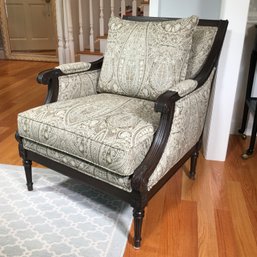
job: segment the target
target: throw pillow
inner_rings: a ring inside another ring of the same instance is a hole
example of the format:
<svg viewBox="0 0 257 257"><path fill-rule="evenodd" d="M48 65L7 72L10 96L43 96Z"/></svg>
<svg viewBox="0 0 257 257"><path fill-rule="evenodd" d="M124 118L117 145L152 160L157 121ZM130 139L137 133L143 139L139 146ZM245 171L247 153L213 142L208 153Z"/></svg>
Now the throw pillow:
<svg viewBox="0 0 257 257"><path fill-rule="evenodd" d="M123 20L117 17L112 17L109 22L109 28L106 51L98 85L98 91L118 94L152 100L156 100L158 96L168 90L172 90L172 86L185 79L187 69L189 54L191 49L193 32L198 22L198 17L193 16L183 19L157 22L153 21L142 22L138 21Z"/></svg>

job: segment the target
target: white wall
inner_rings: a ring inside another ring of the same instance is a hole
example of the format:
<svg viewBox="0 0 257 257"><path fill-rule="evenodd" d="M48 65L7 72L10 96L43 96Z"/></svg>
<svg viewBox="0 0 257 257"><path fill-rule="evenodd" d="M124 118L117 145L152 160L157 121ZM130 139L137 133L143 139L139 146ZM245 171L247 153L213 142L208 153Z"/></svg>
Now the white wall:
<svg viewBox="0 0 257 257"><path fill-rule="evenodd" d="M245 99L246 91L248 76L250 60L253 47L254 47L256 34L257 31L254 24L257 24L257 0L251 0L249 10L247 27L245 37L242 57L239 77L235 103L234 108L232 121L231 130L230 129L231 134L236 134L241 126L242 117L243 113L243 108ZM253 123L253 115L250 113L245 133L250 136L251 132ZM254 80L253 85L252 96L257 98L257 68L256 68Z"/></svg>
<svg viewBox="0 0 257 257"><path fill-rule="evenodd" d="M206 158L207 159L224 161L226 157L229 135L236 92L238 84L243 46L248 13L249 0L238 0L236 5L234 0L223 0L222 2L220 19L229 19L229 24L217 72L216 80L213 97L213 104L211 110L211 115L209 125L209 130L205 135L204 153Z"/></svg>
<svg viewBox="0 0 257 257"><path fill-rule="evenodd" d="M201 18L208 19L214 19L219 18L220 10L221 0L180 0L160 0L159 3L159 12L160 16L165 17L185 17L190 16L193 14L197 15Z"/></svg>
<svg viewBox="0 0 257 257"><path fill-rule="evenodd" d="M241 127L241 123L243 114L243 108L245 99L249 68L251 55L255 40L256 32L255 24L251 23L248 23L247 25L245 37L243 50L239 76L238 80L238 84L235 101L230 132L232 134L236 134L238 133L238 129ZM251 132L253 121L252 114L250 114L247 126L245 133L249 135L251 134ZM257 80L256 82L257 74L257 70L256 68L254 84L253 86L254 92L253 91L254 96L256 96L257 86Z"/></svg>
<svg viewBox="0 0 257 257"><path fill-rule="evenodd" d="M234 103L238 81L245 31L249 4L249 0L237 0L237 3L233 0L210 1L204 0L195 0L188 1L182 0L178 1L170 0L151 0L151 4L157 9L155 11L150 5L150 14L157 16L175 16L177 17L188 16L194 13L198 15L202 18L214 18L229 19L229 25L221 55L210 107L210 112L207 118L207 122L205 130L203 146L206 159L224 161L226 156Z"/></svg>

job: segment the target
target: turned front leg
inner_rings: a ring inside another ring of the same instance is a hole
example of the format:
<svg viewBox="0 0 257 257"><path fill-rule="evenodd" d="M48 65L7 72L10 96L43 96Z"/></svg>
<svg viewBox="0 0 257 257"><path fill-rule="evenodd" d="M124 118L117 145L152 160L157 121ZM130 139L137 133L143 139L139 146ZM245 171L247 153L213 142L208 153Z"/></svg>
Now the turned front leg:
<svg viewBox="0 0 257 257"><path fill-rule="evenodd" d="M138 249L140 248L141 244L141 236L142 226L144 215L144 209L138 209L134 208L133 212L134 222L134 247Z"/></svg>
<svg viewBox="0 0 257 257"><path fill-rule="evenodd" d="M33 189L32 174L32 162L29 160L24 160L23 163L25 171L26 176L27 186L28 191L32 191Z"/></svg>

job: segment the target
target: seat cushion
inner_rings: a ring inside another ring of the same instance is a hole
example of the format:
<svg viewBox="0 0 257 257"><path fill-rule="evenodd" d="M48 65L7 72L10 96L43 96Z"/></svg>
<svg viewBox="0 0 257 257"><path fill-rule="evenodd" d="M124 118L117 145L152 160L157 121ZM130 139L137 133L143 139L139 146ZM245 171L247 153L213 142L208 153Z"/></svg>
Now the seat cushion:
<svg viewBox="0 0 257 257"><path fill-rule="evenodd" d="M18 131L20 136L34 142L71 155L122 176L128 176L132 174L134 170L143 160L152 142L153 135L157 128L160 119L159 114L154 112L154 102L145 100L110 94L98 94L80 98L58 102L38 107L19 114L18 117Z"/></svg>
<svg viewBox="0 0 257 257"><path fill-rule="evenodd" d="M172 90L172 86L185 79L187 69L189 54L191 48L193 32L198 22L197 16L193 16L185 19L157 22L142 22L123 20L116 17L112 17L109 22L109 29L107 42L107 46L98 85L98 91L118 94L152 100L156 100L158 96L168 90Z"/></svg>
<svg viewBox="0 0 257 257"><path fill-rule="evenodd" d="M131 184L131 180L130 176L121 176L112 172L88 163L85 161L67 154L45 146L31 141L23 138L23 145L25 149L40 154L40 155L76 170L79 172L83 173L95 178L103 181L121 189L130 192L132 191Z"/></svg>

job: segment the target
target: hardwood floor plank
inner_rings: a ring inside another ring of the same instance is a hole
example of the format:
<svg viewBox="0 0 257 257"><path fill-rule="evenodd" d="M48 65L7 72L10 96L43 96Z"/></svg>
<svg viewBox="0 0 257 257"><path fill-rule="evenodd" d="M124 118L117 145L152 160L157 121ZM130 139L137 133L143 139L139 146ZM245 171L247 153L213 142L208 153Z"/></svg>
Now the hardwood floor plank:
<svg viewBox="0 0 257 257"><path fill-rule="evenodd" d="M252 229L252 224L249 217L247 208L241 186L239 182L234 182L230 181L232 182L228 182L228 189L227 187L231 213L233 213L232 218L233 225L235 232L235 236L240 255L240 257L257 257L257 247L254 235Z"/></svg>
<svg viewBox="0 0 257 257"><path fill-rule="evenodd" d="M210 184L211 196L213 203L213 207L215 211L215 209L224 210L229 210L228 205L228 198L226 188L226 184L227 180L226 179L224 167L224 163L222 162L209 162L210 166Z"/></svg>
<svg viewBox="0 0 257 257"><path fill-rule="evenodd" d="M218 247L219 253L219 257L240 257L238 246L236 241L234 228L233 225L231 212L227 210L216 210L215 213L215 221L217 233Z"/></svg>
<svg viewBox="0 0 257 257"><path fill-rule="evenodd" d="M191 256L189 257L195 257L199 256L198 249L198 224L197 207L197 203L195 202L186 201L182 201L180 205L179 206L179 211L178 215L179 219L179 231L177 237L177 255L172 255L174 256L185 257ZM176 234L175 230L173 234Z"/></svg>

